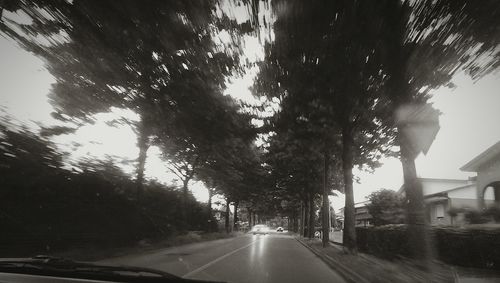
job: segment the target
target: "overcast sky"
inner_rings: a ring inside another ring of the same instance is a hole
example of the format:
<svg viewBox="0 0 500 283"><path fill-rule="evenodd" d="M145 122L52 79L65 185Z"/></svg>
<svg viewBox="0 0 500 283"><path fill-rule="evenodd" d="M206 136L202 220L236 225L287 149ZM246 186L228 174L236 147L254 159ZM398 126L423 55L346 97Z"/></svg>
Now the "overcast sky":
<svg viewBox="0 0 500 283"><path fill-rule="evenodd" d="M484 150L500 140L499 124L500 120L500 73L487 76L475 83L464 74L457 75L453 81L457 87L453 89L444 88L434 91L433 105L443 113L440 118L440 130L427 156L420 156L417 160L417 170L420 177L449 178L466 178L474 174L459 171L460 167ZM0 111L0 115L7 113L18 121L19 125L23 124L36 131L40 124L51 125L59 123L49 115L53 108L46 98L54 79L43 66L43 62L0 36ZM82 127L73 135L63 136L53 139L65 150L76 149L74 157L91 156L99 158L106 154L121 159L136 159L138 154L135 135L127 126L112 129L104 122L118 115L134 118L135 113L115 109L114 114L100 114L95 125ZM382 166L372 174L355 170L355 175L360 177L360 184L354 184L355 202L363 201L368 194L380 188L397 190L402 185L402 171L400 162L395 159L385 159ZM246 77L233 79L226 92L236 98L252 102L258 101L248 91L257 69L253 69ZM172 182L173 176L166 174L167 170L158 156L159 150L153 146L148 153L146 176ZM257 38L247 37L247 53L255 53L254 61L261 58L261 46ZM192 184L193 191L200 201L206 201L208 195L202 184ZM343 198L339 197L332 203L336 209L343 207ZM132 172L134 167L124 166L124 171ZM84 146L78 147L73 146L76 141Z"/></svg>

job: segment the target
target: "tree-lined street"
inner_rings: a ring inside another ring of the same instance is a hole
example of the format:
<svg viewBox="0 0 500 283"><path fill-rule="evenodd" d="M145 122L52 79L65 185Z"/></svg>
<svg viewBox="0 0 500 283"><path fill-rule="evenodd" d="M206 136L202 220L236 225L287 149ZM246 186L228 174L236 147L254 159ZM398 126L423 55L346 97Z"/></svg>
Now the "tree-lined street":
<svg viewBox="0 0 500 283"><path fill-rule="evenodd" d="M51 77L41 98L51 107L45 112L52 120L21 122L10 108L0 104L0 225L8 232L0 234L0 246L8 256L28 256L80 250L131 248L169 241L174 244L225 237L244 232L262 233L261 228L286 229L313 242L320 236L323 250L331 248L330 241L342 242L342 256L359 262L358 252L367 252L389 259L409 257L415 280L421 278L417 270L429 272L434 268L433 256L449 262L484 268L500 268L500 256L494 247L498 242L488 227L465 232L455 227L431 227L430 216L440 225L447 214L467 220L471 225L500 222L500 179L488 178L500 174L500 161L491 161L500 150L500 142L477 157L468 170L486 178L475 190L457 193L460 207L451 210L452 199L444 189L424 188L415 160L428 153L440 129L441 112L432 102L438 90L455 88L455 78L461 75L475 82L498 72L500 64L500 6L496 0L382 0L378 1L288 0L144 0L68 0L0 0L0 38L10 50L17 50ZM328 282L342 279L290 236L272 233L190 245L112 259L104 262L156 268L189 278L244 282ZM379 188L372 184L365 204L355 201L360 172L373 174L390 159L399 161L401 187ZM22 75L6 91L20 111L32 100L23 88L29 80ZM493 189L493 207L485 209L484 190ZM107 144L102 137L117 129L129 134L111 137ZM5 77L22 63L3 66ZM338 196L343 205L334 208L329 201ZM127 143L122 156L111 151ZM473 129L459 129L463 134L474 135ZM461 255L456 247L461 245L469 247ZM200 190L207 193L207 199L200 198ZM497 125L485 118L483 124Z"/></svg>
<svg viewBox="0 0 500 283"><path fill-rule="evenodd" d="M345 282L343 278L296 240L292 235L272 233L268 235L246 235L234 238L194 244L154 251L146 254L132 255L100 261L100 263L148 267L165 271L186 278L230 282L313 282Z"/></svg>

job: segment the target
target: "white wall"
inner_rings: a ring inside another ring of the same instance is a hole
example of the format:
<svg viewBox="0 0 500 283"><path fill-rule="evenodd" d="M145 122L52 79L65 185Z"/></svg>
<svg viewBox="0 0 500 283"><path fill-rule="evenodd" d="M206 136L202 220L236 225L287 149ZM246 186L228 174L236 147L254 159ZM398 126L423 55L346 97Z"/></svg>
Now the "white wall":
<svg viewBox="0 0 500 283"><path fill-rule="evenodd" d="M470 199L476 199L477 194L476 193L476 187L475 185L471 185L466 187L454 190L448 192L448 196L449 198Z"/></svg>
<svg viewBox="0 0 500 283"><path fill-rule="evenodd" d="M467 185L468 181L466 180L434 180L425 179L421 180L422 184L423 194L424 196L441 192L452 189L458 187Z"/></svg>

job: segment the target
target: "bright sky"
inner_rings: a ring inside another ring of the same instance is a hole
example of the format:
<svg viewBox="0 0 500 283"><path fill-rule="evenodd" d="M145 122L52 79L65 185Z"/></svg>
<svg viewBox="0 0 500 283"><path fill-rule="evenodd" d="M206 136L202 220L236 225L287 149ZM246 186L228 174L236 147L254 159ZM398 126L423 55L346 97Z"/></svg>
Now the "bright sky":
<svg viewBox="0 0 500 283"><path fill-rule="evenodd" d="M474 83L469 77L462 73L456 75L453 80L457 87L453 89L443 87L434 91L432 101L435 107L443 113L440 117L440 130L426 156L422 154L416 160L417 173L420 177L433 178L466 179L475 174L460 171L459 168L479 154L500 140L500 133L499 129L500 115L498 108L500 104L500 71L495 74L491 74ZM355 202L364 201L366 196L380 188L398 190L403 182L401 162L394 158L383 159L383 166L379 168L372 174L355 170L354 174L361 179L360 184L354 184L354 192ZM344 206L344 198L342 197L332 198L332 204L337 209Z"/></svg>
<svg viewBox="0 0 500 283"><path fill-rule="evenodd" d="M458 171L460 167L491 145L500 140L500 132L498 126L500 115L498 108L500 104L500 73L487 76L475 83L464 74L457 75L453 81L457 87L453 89L442 88L435 91L434 106L443 113L440 118L441 129L427 155L417 158L417 170L420 177L450 178L465 178L471 174ZM62 123L49 116L52 108L46 96L55 80L43 66L43 62L0 36L0 111L0 115L7 113L20 125L25 125L34 131L38 131L40 125L48 126ZM120 115L133 118L135 113L114 108L113 113L99 114L95 125L81 127L75 134L57 137L53 140L65 151L73 152L73 159L89 156L98 158L111 157L118 161L122 160L129 161L137 158L138 152L135 135L128 126L110 127L105 123ZM360 178L360 184L354 184L355 202L363 201L367 195L376 190L382 188L397 190L402 185L402 174L401 163L396 159L385 159L382 166L372 174L355 170L355 175ZM233 78L225 93L246 102L259 103L259 100L253 97L249 89L257 70L254 68L241 78ZM148 152L148 157L145 176L169 183L175 183L175 176L168 174L164 163L159 157L159 148L152 147ZM246 37L245 51L253 61L262 59L262 47L256 37ZM194 183L190 186L197 199L205 202L208 198L208 193L201 182ZM343 207L343 197L332 198L334 208ZM129 163L122 166L126 172L132 173L134 169Z"/></svg>

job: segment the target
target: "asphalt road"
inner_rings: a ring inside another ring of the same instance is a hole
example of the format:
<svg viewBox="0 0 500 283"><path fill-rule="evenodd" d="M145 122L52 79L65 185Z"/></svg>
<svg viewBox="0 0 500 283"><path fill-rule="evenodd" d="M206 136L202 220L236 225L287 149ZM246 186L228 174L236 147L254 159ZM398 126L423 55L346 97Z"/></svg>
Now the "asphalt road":
<svg viewBox="0 0 500 283"><path fill-rule="evenodd" d="M100 261L100 263L146 267L165 271L185 278L231 282L257 282L261 283L276 282L345 282L340 275L330 268L306 248L289 235L280 233L274 233L267 235L247 235L233 238L186 245L159 250L145 254L127 256Z"/></svg>

